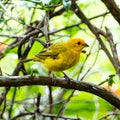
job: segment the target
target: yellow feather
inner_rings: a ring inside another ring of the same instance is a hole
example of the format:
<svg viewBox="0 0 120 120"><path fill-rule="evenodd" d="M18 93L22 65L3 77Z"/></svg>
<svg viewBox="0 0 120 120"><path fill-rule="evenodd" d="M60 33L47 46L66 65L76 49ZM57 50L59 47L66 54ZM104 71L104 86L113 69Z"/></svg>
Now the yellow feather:
<svg viewBox="0 0 120 120"><path fill-rule="evenodd" d="M79 61L80 53L82 52L83 48L88 47L88 46L83 39L79 38L75 38L71 39L66 42L59 43L52 45L43 51L36 55L32 58L31 59L23 60L24 62L26 61L30 61L30 60L42 62L50 71L63 71L73 66Z"/></svg>

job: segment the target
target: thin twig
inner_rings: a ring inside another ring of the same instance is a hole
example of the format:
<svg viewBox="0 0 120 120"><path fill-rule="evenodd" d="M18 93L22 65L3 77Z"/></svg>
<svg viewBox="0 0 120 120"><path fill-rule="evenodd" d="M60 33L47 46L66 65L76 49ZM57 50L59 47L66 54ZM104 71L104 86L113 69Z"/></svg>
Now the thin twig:
<svg viewBox="0 0 120 120"><path fill-rule="evenodd" d="M75 91L74 89L69 96L63 103L58 113L57 117L58 119L60 115L61 116L63 113L67 103L69 102Z"/></svg>
<svg viewBox="0 0 120 120"><path fill-rule="evenodd" d="M25 113L22 113L10 119L11 120L16 120L18 118L23 117L28 115L32 115L31 116L35 114L34 112L29 112ZM55 118L56 120L57 116L56 114L41 113L38 114L41 116L43 116L43 118ZM64 116L59 116L59 118L66 120L81 120L83 119L70 117Z"/></svg>
<svg viewBox="0 0 120 120"><path fill-rule="evenodd" d="M116 48L116 44L114 43L113 36L109 29L106 27L105 26L106 31L106 35L108 42L109 42L112 53L114 62L114 64L116 67L116 71L120 78L120 66L119 68L120 65L118 57L118 54Z"/></svg>
<svg viewBox="0 0 120 120"><path fill-rule="evenodd" d="M101 46L101 50L102 48L106 54L114 67L117 73L117 69L118 69L114 63L113 57L112 56L109 51L106 47L100 36L101 35L105 37L106 37L106 32L103 31L92 24L84 14L80 8L78 6L74 0L70 0L72 1L71 9L78 17L79 19L80 17L81 21L87 25L91 31L96 37L98 41Z"/></svg>
<svg viewBox="0 0 120 120"><path fill-rule="evenodd" d="M10 107L8 111L8 116L10 120L11 116L11 115L13 107L16 94L17 88L15 87L13 91L12 99L10 105Z"/></svg>

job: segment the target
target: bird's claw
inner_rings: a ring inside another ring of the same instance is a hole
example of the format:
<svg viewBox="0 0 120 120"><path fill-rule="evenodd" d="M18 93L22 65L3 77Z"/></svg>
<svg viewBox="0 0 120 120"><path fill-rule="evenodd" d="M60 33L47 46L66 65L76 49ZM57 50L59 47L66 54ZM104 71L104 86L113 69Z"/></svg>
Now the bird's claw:
<svg viewBox="0 0 120 120"><path fill-rule="evenodd" d="M70 86L71 83L71 78L69 78L64 72L64 77L67 81Z"/></svg>
<svg viewBox="0 0 120 120"><path fill-rule="evenodd" d="M49 75L54 86L56 83L56 82L54 78L56 77L54 75L51 71Z"/></svg>

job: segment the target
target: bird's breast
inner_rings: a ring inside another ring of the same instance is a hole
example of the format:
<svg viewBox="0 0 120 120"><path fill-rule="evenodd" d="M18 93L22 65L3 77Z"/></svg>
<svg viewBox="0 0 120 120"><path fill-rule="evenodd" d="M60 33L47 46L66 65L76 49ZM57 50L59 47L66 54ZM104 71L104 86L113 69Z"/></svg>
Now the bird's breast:
<svg viewBox="0 0 120 120"><path fill-rule="evenodd" d="M50 58L52 57L47 58L44 62L44 64L49 70L54 71L63 71L67 69L68 69L76 64L79 60L79 53L73 52L68 51L68 52L60 54L56 59Z"/></svg>

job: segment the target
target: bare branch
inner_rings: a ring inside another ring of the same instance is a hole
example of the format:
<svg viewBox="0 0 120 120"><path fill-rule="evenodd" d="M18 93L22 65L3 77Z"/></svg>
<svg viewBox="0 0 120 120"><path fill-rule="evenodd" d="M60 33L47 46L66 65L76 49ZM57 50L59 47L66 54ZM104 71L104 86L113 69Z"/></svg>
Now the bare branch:
<svg viewBox="0 0 120 120"><path fill-rule="evenodd" d="M120 10L114 0L101 0L106 6L110 12L119 24L120 24Z"/></svg>
<svg viewBox="0 0 120 120"><path fill-rule="evenodd" d="M106 31L106 35L107 39L109 42L112 53L114 62L114 64L116 67L117 74L120 76L119 72L120 74L120 66L119 68L120 63L119 65L118 54L116 48L116 44L114 43L113 36L109 29L106 27L105 26Z"/></svg>
<svg viewBox="0 0 120 120"><path fill-rule="evenodd" d="M114 67L116 71L117 74L118 72L117 68L118 70L118 66L116 66L114 62L115 62L113 59L113 58L109 51L106 47L101 38L100 39L100 35L105 36L103 37L107 38L106 34L107 33L103 31L92 24L87 18L82 11L78 6L74 0L72 0L71 10L79 17L77 18L80 18L82 22L86 24L94 35L95 35L98 41L101 46L101 47L104 51L108 57ZM120 73L119 74L120 76Z"/></svg>
<svg viewBox="0 0 120 120"><path fill-rule="evenodd" d="M120 99L113 94L109 91L100 86L93 84L85 82L80 82L73 80L70 81L70 84L68 84L68 80L67 82L65 78L53 78L41 76L7 76L9 77L0 76L0 87L5 87L3 86L9 87L14 86L18 87L19 86L24 86L39 85L43 85L43 86L45 85L56 86L68 89L73 89L75 90L88 92L96 95L104 99L110 103L117 108L120 109Z"/></svg>

